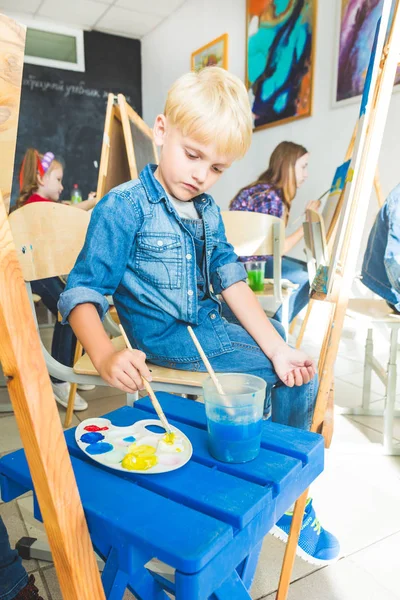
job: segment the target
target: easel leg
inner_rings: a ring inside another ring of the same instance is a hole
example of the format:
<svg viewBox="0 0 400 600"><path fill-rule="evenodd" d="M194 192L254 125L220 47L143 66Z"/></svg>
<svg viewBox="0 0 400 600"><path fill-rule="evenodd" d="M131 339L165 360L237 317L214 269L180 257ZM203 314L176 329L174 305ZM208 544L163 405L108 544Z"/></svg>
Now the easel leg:
<svg viewBox="0 0 400 600"><path fill-rule="evenodd" d="M297 323L298 317L299 316L295 316L292 320L289 327L289 334L292 335L295 329Z"/></svg>
<svg viewBox="0 0 400 600"><path fill-rule="evenodd" d="M290 584L290 580L295 558L296 550L297 546L307 499L308 497L308 489L297 499L294 509L290 531L285 551L276 600L286 600Z"/></svg>
<svg viewBox="0 0 400 600"><path fill-rule="evenodd" d="M325 442L325 449L330 447L333 435L334 423L334 378L332 381L331 387L328 398L324 419L322 426L322 434L324 438Z"/></svg>
<svg viewBox="0 0 400 600"><path fill-rule="evenodd" d="M304 335L308 322L311 312L314 301L314 300L310 298L307 308L306 314L302 323L296 343L295 347L298 349L300 348L303 340Z"/></svg>

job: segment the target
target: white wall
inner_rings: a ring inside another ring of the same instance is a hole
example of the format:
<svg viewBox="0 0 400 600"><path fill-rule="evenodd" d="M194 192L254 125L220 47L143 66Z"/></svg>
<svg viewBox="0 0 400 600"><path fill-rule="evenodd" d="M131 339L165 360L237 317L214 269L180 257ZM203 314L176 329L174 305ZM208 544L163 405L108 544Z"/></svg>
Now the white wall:
<svg viewBox="0 0 400 600"><path fill-rule="evenodd" d="M307 201L319 197L330 185L335 169L343 160L356 120L359 108L359 103L332 108L335 54L338 32L337 21L341 0L319 0L318 5L316 60L314 76L314 101L313 116L284 125L258 131L253 136L252 146L245 158L232 166L211 191L219 205L225 209L231 199L240 188L253 180L266 168L270 154L276 145L283 140L289 140L305 145L310 152L309 179L299 192L291 212L291 223L301 214ZM151 126L156 115L162 111L167 91L175 79L190 69L190 56L193 51L225 32L229 33L229 70L244 80L245 68L245 0L187 0L185 4L142 40L143 113L145 121ZM392 98L380 159L380 175L384 196L400 181L399 139L400 125L400 94L395 93ZM376 199L372 197L364 241L367 236L377 209ZM301 243L294 251L294 255L301 256Z"/></svg>

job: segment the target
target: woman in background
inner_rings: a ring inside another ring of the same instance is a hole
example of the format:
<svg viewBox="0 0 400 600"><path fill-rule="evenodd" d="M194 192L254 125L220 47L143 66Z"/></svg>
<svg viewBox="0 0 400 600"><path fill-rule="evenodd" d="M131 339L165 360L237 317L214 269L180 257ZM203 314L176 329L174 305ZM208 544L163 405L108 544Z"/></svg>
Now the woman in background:
<svg viewBox="0 0 400 600"><path fill-rule="evenodd" d="M241 189L230 204L229 209L235 211L248 211L268 214L283 219L287 226L292 203L295 198L297 190L306 180L308 176L308 162L309 154L305 147L295 143L284 141L279 144L272 153L267 170L262 173L256 181ZM289 322L307 305L309 296L309 281L306 263L294 258L283 256L282 261L282 277L287 279L299 286L291 295L289 305ZM284 240L284 254L290 251L303 237L303 227L301 226ZM271 256L264 257L241 257L247 261L256 260L266 260L265 278L273 278L273 261ZM310 201L306 207L317 211L320 206L320 201ZM281 321L282 307L280 307L273 318Z"/></svg>

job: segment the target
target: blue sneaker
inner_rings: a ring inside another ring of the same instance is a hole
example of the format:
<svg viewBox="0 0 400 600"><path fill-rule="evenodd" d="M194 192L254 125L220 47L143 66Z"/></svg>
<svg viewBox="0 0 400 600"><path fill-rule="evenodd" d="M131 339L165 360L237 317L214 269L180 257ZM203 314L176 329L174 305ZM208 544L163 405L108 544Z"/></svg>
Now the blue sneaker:
<svg viewBox="0 0 400 600"><path fill-rule="evenodd" d="M309 498L306 505L296 553L300 557L304 560L312 564L319 565L324 565L332 562L338 559L339 555L340 547L338 540L330 533L323 528L316 517L311 498ZM270 533L281 540L287 542L291 524L293 512L288 512L283 515L272 529Z"/></svg>

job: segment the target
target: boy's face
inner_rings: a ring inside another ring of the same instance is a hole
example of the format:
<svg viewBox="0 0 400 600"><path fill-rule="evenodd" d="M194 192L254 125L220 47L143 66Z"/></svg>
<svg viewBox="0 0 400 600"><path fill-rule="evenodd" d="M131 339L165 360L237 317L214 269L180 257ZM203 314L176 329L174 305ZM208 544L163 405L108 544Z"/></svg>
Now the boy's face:
<svg viewBox="0 0 400 600"><path fill-rule="evenodd" d="M213 144L203 144L191 138L183 136L178 128L170 125L164 115L159 115L156 120L154 128L154 137L156 145L162 148L159 165L156 171L155 175L168 193L181 201L189 201L200 194L206 192L220 177L225 170L230 167L234 159L233 157L218 154Z"/></svg>

